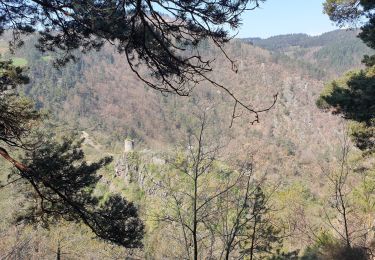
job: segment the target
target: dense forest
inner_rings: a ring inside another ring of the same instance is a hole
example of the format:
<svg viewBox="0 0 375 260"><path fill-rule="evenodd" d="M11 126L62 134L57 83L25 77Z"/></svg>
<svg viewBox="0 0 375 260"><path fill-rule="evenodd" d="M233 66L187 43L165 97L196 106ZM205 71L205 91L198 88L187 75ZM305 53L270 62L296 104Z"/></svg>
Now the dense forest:
<svg viewBox="0 0 375 260"><path fill-rule="evenodd" d="M265 246L287 252L311 247L321 239L335 239L328 221L338 213L328 204L332 189L328 175L341 164L341 146L346 134L344 123L337 117L319 110L315 104L326 78L336 77L330 71L339 71L342 67L333 68L325 62L295 59L285 51L276 53L250 45L247 41L237 40L227 46L227 52L238 64L238 75L226 67L216 68L218 81L236 82L239 93L250 96L255 104L271 103L273 94L280 93L276 108L261 117L261 123L249 127L251 115L236 119L230 129L232 103L221 93L207 87L188 98L166 96L143 87L139 81L122 62L123 57L107 45L102 51L90 53L58 70L51 66L52 56L43 54L31 48L35 41L31 36L22 48L12 55L4 51L3 56L26 68L30 81L23 91L24 95L34 98L37 108L51 112L49 129L57 129L61 132L74 132L86 138L83 145L88 160L95 160L107 155L115 158L113 162L100 171L103 177L96 187L96 195L104 199L113 191L121 193L137 204L147 228L144 253L157 258L181 257L186 253L177 234L166 235L176 228L172 222L151 220L168 210L174 209L173 201L165 200L165 196L172 187L164 187L164 182L175 182L181 184L180 193L189 180L175 175L178 168L173 161L184 160L184 147L189 147L188 132L200 130L202 112L208 107L205 137L208 147L217 145L217 139L222 139L209 175L203 177L203 183L209 179L213 186L216 178L233 171L231 178L240 178L243 186L247 176L241 176L240 165L246 163L235 160L244 160L253 166L250 180L251 196L265 196L267 203L259 214L266 219L272 218L272 225L263 227L272 232L259 238L260 247ZM85 256L115 257L117 253L107 251L104 246L93 246L96 241L82 235L87 232L84 228L77 229L70 225L58 222L50 231L42 231L39 227L15 226L10 225L11 211L5 210L17 195L10 200L2 200L3 213L8 212L3 218L4 252L18 246L20 251L31 256L52 256L58 247L72 257ZM341 47L348 52L352 50L352 43L362 46L352 32L338 31L330 34L346 35L348 44ZM360 47L351 60L351 68L355 68L366 49ZM124 143L128 138L135 142L135 150L124 154ZM354 169L359 152L349 143L350 148ZM202 48L212 56L219 56L208 42ZM364 196L359 193L362 184L358 178L354 196ZM326 47L323 34L321 41L315 39L324 51ZM10 198L7 193L13 192L13 188L9 187L3 198ZM72 238L79 240L81 244L67 242ZM321 219L321 212L325 211L328 219ZM41 243L43 236L54 238ZM233 147L241 148L237 155ZM15 237L12 231L20 237L12 242ZM242 158L241 153L245 153L249 156ZM220 220L208 219L214 223ZM293 37L288 44L293 45ZM323 69L328 65L331 70ZM170 249L170 243L176 244ZM306 254L314 253L306 250Z"/></svg>
<svg viewBox="0 0 375 260"><path fill-rule="evenodd" d="M374 132L374 49L364 39L360 30L338 30L315 36L296 34L275 36L267 39L255 38L233 39L217 49L220 34L198 40L196 48L211 62L212 70L201 72L207 64L193 66L169 60L151 60L158 55L165 58L163 50L156 50L157 55L138 49L135 35L134 49L148 62L134 65L129 57L109 40L105 43L85 42L85 33L68 35L84 47L83 51L70 42L51 34L27 33L19 47L8 49L15 33L5 29L0 39L0 144L12 153L0 148L0 259L260 259L279 260L372 259L375 248L374 217L375 209ZM195 86L175 89L174 82L194 81L190 68L207 78ZM160 89L153 79L147 78L150 64L156 67L153 76L168 87ZM335 17L330 8L329 0L325 7L328 15ZM186 70L175 72L174 62ZM58 52L47 44L61 47ZM187 27L198 35L199 29ZM42 52L34 46L44 45ZM68 49L70 55L60 54Z"/></svg>
<svg viewBox="0 0 375 260"><path fill-rule="evenodd" d="M360 66L363 57L363 53L370 54L374 52L361 41L356 38L360 30L337 30L317 36L310 36L306 34L295 34L275 36L266 39L256 38L245 38L244 41L268 50L275 54L285 55L301 61L307 61L321 68L325 71L329 71L329 74L334 75L339 75L355 67Z"/></svg>

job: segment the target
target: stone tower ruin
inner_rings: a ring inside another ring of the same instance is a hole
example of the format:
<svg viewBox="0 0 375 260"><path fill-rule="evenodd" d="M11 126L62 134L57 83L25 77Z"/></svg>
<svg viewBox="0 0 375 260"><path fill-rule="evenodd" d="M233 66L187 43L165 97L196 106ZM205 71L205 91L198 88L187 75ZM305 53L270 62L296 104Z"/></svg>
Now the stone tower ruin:
<svg viewBox="0 0 375 260"><path fill-rule="evenodd" d="M126 139L124 143L124 152L126 153L134 151L134 141L129 139Z"/></svg>

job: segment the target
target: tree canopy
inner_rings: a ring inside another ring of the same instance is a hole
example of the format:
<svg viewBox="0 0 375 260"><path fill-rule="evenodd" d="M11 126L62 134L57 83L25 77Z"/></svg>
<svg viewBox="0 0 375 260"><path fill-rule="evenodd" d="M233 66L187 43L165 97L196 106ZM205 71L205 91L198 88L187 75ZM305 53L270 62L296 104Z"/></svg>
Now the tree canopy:
<svg viewBox="0 0 375 260"><path fill-rule="evenodd" d="M326 86L317 103L319 107L325 109L334 108L334 113L342 114L347 119L353 121L351 132L354 140L360 150L371 151L375 149L375 142L374 138L375 134L375 124L374 120L375 110L375 80L374 67L370 67L366 69L356 72L351 72L349 73L341 79L333 81Z"/></svg>
<svg viewBox="0 0 375 260"><path fill-rule="evenodd" d="M34 104L26 98L19 97L14 90L18 85L28 83L28 78L23 73L23 69L20 67L13 66L11 61L0 61L0 72L1 70L0 79L0 140L8 145L15 147L20 147L25 148L27 145L24 138L31 133L31 125L41 119L41 114L34 108ZM5 149L0 147L2 149L3 153Z"/></svg>
<svg viewBox="0 0 375 260"><path fill-rule="evenodd" d="M335 113L342 114L345 118L353 121L351 129L352 135L355 142L360 149L369 152L373 152L375 148L375 74L375 56L369 56L366 55L362 61L366 65L366 69L356 72L351 72L346 75L342 79L336 80L328 84L317 103L322 108L328 108L333 107ZM363 23L358 37L371 48L375 50L375 14L374 16L375 4L373 1L333 0L327 0L324 5L325 12L329 15L330 19L340 25L351 24L359 22Z"/></svg>

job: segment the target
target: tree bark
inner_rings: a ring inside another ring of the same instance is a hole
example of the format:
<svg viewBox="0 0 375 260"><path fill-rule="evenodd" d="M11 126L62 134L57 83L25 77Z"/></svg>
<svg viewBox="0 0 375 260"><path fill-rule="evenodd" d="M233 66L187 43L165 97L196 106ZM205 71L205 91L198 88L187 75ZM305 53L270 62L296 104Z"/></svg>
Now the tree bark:
<svg viewBox="0 0 375 260"><path fill-rule="evenodd" d="M4 148L0 147L0 155L5 159L11 163L12 163L14 167L15 167L20 171L23 173L28 172L29 170L29 168L23 164L11 157L8 153Z"/></svg>

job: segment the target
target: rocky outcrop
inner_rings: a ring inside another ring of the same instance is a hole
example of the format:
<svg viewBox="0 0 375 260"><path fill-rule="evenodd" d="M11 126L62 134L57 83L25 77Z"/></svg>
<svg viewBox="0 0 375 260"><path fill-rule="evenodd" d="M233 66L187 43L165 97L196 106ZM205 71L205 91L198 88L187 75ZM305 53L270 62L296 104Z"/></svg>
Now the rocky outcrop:
<svg viewBox="0 0 375 260"><path fill-rule="evenodd" d="M150 195L156 191L159 184L156 182L154 176L156 168L161 167L165 164L165 160L161 158L151 151L150 150L134 151L132 148L129 152L129 149L125 149L124 153L120 157L115 163L115 176L124 180L125 184L136 184L143 190Z"/></svg>

